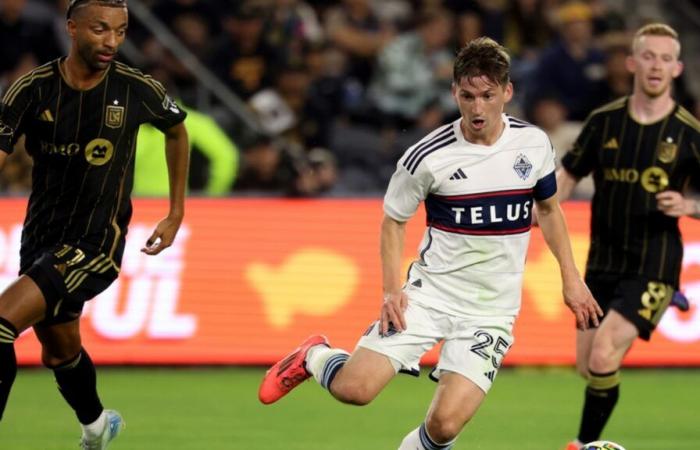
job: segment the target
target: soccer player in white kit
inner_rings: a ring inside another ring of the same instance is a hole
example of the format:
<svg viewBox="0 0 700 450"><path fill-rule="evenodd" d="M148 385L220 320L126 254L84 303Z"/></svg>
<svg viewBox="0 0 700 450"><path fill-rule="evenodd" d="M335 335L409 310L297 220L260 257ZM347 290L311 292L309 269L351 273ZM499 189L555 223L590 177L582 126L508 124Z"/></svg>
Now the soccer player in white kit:
<svg viewBox="0 0 700 450"><path fill-rule="evenodd" d="M369 404L399 371L418 372L421 355L443 340L439 363L430 376L438 381L438 388L424 422L405 436L398 450L452 449L459 432L475 413L490 388L502 360L513 342L512 328L521 304L522 280L531 225L532 206L537 205L539 224L548 245L560 265L565 302L574 314L580 330L596 324L601 311L575 267L565 222L556 197L554 150L544 131L502 112L514 91L509 79L510 60L504 48L487 37L470 41L456 57L452 92L462 117L437 129L408 149L399 161L384 200L384 216L381 233L381 251L384 293L380 319L364 334L351 356L344 350L332 348L324 336L313 336L268 371L258 391L260 400L266 404L276 401L311 375L339 401L359 405ZM404 285L401 270L405 225L424 201L428 222L417 260L412 264Z"/></svg>

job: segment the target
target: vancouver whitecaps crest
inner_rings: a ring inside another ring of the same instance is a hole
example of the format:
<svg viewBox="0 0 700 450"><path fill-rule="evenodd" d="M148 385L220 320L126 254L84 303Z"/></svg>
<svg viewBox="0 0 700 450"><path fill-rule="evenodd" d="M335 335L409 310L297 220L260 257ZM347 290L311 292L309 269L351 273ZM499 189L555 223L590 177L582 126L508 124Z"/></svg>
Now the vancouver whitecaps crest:
<svg viewBox="0 0 700 450"><path fill-rule="evenodd" d="M528 178L531 172L532 168L532 163L528 160L526 156L520 153L516 158L515 162L513 167L516 173L520 178L524 180Z"/></svg>

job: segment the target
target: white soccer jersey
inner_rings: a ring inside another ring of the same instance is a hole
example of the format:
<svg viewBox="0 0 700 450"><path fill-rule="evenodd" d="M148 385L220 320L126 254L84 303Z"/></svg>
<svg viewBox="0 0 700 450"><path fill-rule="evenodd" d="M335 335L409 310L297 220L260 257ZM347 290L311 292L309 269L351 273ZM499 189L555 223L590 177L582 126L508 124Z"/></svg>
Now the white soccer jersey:
<svg viewBox="0 0 700 450"><path fill-rule="evenodd" d="M490 146L468 143L460 130L460 119L437 129L407 150L398 163L384 199L384 212L397 221L406 221L414 215L421 201L426 203L427 227L419 249L419 258L411 266L405 288L411 299L432 308L459 316L482 315L516 315L520 309L523 272L530 233L533 201L551 197L556 191L554 150L547 136L542 130L523 121L504 114L505 129L497 142Z"/></svg>

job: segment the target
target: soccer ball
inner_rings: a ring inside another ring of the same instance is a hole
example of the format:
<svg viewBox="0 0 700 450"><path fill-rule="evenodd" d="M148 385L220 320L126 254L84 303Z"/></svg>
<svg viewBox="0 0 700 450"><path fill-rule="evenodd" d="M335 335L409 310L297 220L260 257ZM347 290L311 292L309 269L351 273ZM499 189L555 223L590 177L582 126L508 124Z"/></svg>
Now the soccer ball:
<svg viewBox="0 0 700 450"><path fill-rule="evenodd" d="M591 442L584 445L581 450L626 450L622 446L613 442L607 441L594 441L596 442Z"/></svg>

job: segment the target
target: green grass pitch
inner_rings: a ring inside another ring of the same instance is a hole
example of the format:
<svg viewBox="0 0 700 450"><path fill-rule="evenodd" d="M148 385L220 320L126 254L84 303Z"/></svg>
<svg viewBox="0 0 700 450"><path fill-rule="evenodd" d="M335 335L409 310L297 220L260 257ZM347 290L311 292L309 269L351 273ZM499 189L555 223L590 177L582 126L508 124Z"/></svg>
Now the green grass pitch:
<svg viewBox="0 0 700 450"><path fill-rule="evenodd" d="M264 406L257 402L257 387L264 370L256 368L173 369L169 368L100 368L98 372L101 394L105 405L123 412L127 425L125 432L110 448L116 450L242 449L251 450L396 450L404 435L422 421L434 388L425 373L418 379L399 375L372 405L360 408L338 404L312 381L304 384L277 404ZM494 387L479 412L462 434L454 449L513 450L559 450L577 431L583 384L570 369L504 369L497 378ZM606 438L619 442L629 450L697 450L700 446L700 430L696 413L700 407L699 370L625 370L618 408L607 428ZM0 424L0 447L4 450L61 450L77 448L79 430L71 412L57 392L50 372L42 369L24 369L19 372L4 419Z"/></svg>

